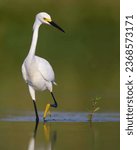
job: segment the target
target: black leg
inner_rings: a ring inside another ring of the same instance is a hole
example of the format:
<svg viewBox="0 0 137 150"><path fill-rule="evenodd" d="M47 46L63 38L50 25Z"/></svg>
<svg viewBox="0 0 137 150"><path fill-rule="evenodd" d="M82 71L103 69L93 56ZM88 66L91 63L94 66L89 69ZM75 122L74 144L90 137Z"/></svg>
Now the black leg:
<svg viewBox="0 0 137 150"><path fill-rule="evenodd" d="M38 126L39 122L36 121L34 132L33 138L34 137L35 138Z"/></svg>
<svg viewBox="0 0 137 150"><path fill-rule="evenodd" d="M58 105L55 98L53 93L51 91L51 95L54 101L54 104L50 104L51 107L55 107L55 109Z"/></svg>
<svg viewBox="0 0 137 150"><path fill-rule="evenodd" d="M36 123L40 122L39 121L39 118L37 110L36 103L34 99L33 101L34 107L36 118Z"/></svg>

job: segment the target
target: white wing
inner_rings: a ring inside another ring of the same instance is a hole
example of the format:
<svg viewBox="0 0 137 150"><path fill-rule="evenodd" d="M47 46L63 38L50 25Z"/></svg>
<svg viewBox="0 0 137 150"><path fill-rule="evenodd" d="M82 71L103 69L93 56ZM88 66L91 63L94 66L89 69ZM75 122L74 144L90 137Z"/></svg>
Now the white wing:
<svg viewBox="0 0 137 150"><path fill-rule="evenodd" d="M45 80L50 81L54 83L55 77L54 72L51 66L48 61L40 57L36 56L35 55L36 64L38 65L38 69Z"/></svg>

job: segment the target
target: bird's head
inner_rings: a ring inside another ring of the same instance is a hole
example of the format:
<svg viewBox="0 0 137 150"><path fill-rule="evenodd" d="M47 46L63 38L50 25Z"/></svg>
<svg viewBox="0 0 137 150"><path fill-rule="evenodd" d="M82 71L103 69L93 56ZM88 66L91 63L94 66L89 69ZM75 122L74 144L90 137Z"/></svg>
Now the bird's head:
<svg viewBox="0 0 137 150"><path fill-rule="evenodd" d="M60 31L65 32L65 31L54 22L52 20L50 15L44 12L41 12L37 14L36 17L35 22L33 28L34 30L35 26L35 25L40 24L45 24L53 26L60 30Z"/></svg>

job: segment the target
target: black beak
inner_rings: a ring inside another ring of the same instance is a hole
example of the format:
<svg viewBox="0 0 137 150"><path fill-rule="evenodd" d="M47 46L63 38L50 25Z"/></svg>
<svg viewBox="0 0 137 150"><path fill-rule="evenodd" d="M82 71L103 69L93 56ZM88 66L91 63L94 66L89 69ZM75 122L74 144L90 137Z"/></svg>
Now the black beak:
<svg viewBox="0 0 137 150"><path fill-rule="evenodd" d="M48 23L52 24L51 25L57 28L61 31L65 33L65 31L54 22L52 21Z"/></svg>

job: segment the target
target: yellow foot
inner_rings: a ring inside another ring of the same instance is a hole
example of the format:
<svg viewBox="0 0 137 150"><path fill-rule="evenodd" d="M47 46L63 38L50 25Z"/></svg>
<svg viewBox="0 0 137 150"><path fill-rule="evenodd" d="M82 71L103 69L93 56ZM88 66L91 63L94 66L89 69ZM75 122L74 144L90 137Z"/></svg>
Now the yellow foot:
<svg viewBox="0 0 137 150"><path fill-rule="evenodd" d="M47 104L45 109L43 119L44 119L44 121L48 114L49 115L51 116L51 114L49 110L50 106L50 104Z"/></svg>

